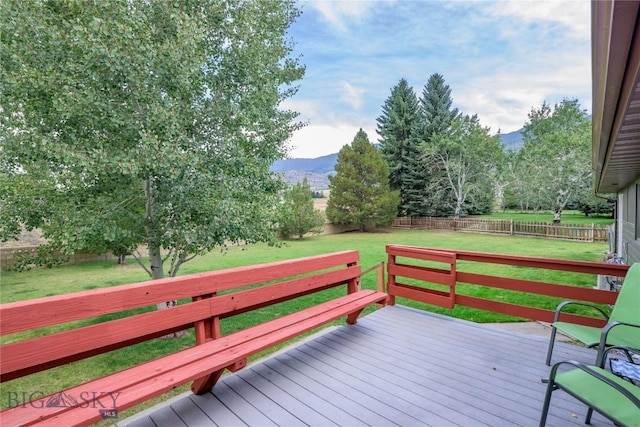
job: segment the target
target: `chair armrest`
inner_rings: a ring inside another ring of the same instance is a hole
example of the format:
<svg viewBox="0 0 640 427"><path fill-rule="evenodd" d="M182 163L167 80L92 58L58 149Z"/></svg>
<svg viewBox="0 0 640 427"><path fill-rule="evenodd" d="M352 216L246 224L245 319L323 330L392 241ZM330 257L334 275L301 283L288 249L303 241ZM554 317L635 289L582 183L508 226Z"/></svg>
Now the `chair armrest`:
<svg viewBox="0 0 640 427"><path fill-rule="evenodd" d="M636 324L632 324L623 322L613 321L615 322L608 322L602 330L598 347L598 355L597 366L603 367L606 360L605 355L605 350L607 337L610 331L614 328L618 326L625 326L637 328L640 328L640 325ZM626 349L627 358L629 355L628 351L632 351L635 353L640 354L640 352L627 347L618 346L617 348L622 349Z"/></svg>
<svg viewBox="0 0 640 427"><path fill-rule="evenodd" d="M635 324L623 322L615 321L607 323L603 329L603 334L608 334L611 329L618 326L627 326L631 327L640 328L640 324Z"/></svg>
<svg viewBox="0 0 640 427"><path fill-rule="evenodd" d="M569 364L604 382L606 384L622 394L640 409L640 400L630 392L615 382L598 372L592 369L592 367L576 361L574 360L568 360L566 361L558 362L552 367L549 381L555 385L555 379L557 371L560 365L565 364Z"/></svg>
<svg viewBox="0 0 640 427"><path fill-rule="evenodd" d="M608 320L610 316L606 312L599 307L593 304L584 302L574 301L568 300L564 301L558 305L555 311L553 323L557 322L562 311L566 306L573 305L577 305L589 307L595 309L602 314L605 319Z"/></svg>
<svg viewBox="0 0 640 427"><path fill-rule="evenodd" d="M639 355L640 355L640 350L631 348L632 347L620 346L612 346L605 349L603 355L603 365L605 361L606 363L606 357L609 352L613 350L615 350L622 351L625 355L628 361L634 363L635 363L632 357L632 353ZM603 366L600 367L603 368Z"/></svg>

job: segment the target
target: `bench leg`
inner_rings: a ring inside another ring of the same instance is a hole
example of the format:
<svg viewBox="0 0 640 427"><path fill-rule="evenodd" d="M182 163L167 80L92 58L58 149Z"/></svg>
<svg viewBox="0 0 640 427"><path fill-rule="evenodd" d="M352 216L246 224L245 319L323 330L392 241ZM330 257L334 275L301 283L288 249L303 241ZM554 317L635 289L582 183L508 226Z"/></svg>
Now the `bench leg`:
<svg viewBox="0 0 640 427"><path fill-rule="evenodd" d="M205 377L203 377L193 381L191 388L192 392L197 395L201 395L206 393L210 391L220 378L225 369L215 371L215 372Z"/></svg>
<svg viewBox="0 0 640 427"><path fill-rule="evenodd" d="M347 315L347 320L345 321L349 324L356 324L357 322L358 317L359 317L363 310L364 309L360 309L360 310L353 312Z"/></svg>
<svg viewBox="0 0 640 427"><path fill-rule="evenodd" d="M191 389L194 394L199 395L209 392L215 385L221 377L225 369L229 369L231 372L235 372L243 368L247 365L247 359L243 359L235 363L224 368L214 372L206 376L193 381Z"/></svg>

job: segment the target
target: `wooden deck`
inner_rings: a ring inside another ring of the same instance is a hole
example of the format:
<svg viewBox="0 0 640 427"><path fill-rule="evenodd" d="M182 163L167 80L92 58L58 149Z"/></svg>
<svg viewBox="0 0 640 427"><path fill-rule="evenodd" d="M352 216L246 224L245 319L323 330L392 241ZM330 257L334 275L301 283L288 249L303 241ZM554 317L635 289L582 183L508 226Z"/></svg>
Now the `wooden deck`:
<svg viewBox="0 0 640 427"><path fill-rule="evenodd" d="M200 396L187 393L118 423L119 426L143 427L150 426L296 426L300 425L341 426L371 425L376 426L537 426L546 386L539 380L548 374L549 369L544 363L548 339L437 315L401 306L386 307L360 319L357 324L334 328L309 340L294 345L221 380L210 393ZM560 390L554 393L547 426L583 425L587 408ZM557 343L553 361L572 359L592 363L595 359L595 351L568 344ZM595 413L593 426L612 426L611 422Z"/></svg>

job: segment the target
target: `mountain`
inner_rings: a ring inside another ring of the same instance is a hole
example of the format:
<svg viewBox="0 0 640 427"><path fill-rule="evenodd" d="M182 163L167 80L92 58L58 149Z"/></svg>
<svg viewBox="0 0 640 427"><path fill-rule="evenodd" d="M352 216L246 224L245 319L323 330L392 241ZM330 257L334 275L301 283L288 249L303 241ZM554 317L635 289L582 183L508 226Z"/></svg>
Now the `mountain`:
<svg viewBox="0 0 640 427"><path fill-rule="evenodd" d="M307 158L297 158L281 160L277 160L271 167L271 171L276 172L282 172L296 170L304 171L323 174L333 172L337 159L337 153L335 153L311 159Z"/></svg>
<svg viewBox="0 0 640 427"><path fill-rule="evenodd" d="M333 174L335 165L337 161L337 153L335 153L315 158L298 158L279 160L273 163L270 169L272 172L281 173L285 181L290 184L295 184L301 182L305 177L312 190L318 190L327 189L329 184L329 175Z"/></svg>
<svg viewBox="0 0 640 427"><path fill-rule="evenodd" d="M328 177L334 173L334 169L337 159L337 153L314 158L294 158L275 161L270 168L272 172L281 173L288 184L295 184L300 182L306 177L311 189L316 190L327 189L329 182ZM522 147L523 141L522 132L524 128L516 131L501 135L501 140L504 145L506 151L517 151ZM380 144L375 144L378 149Z"/></svg>
<svg viewBox="0 0 640 427"><path fill-rule="evenodd" d="M506 151L518 151L522 147L523 143L523 137L522 133L524 128L505 134L500 134L501 141L505 148L503 149Z"/></svg>
<svg viewBox="0 0 640 427"><path fill-rule="evenodd" d="M506 134L500 135L505 151L518 151L522 147L524 140L523 135L524 127L520 129ZM592 120L592 115L591 114L587 115L588 120Z"/></svg>

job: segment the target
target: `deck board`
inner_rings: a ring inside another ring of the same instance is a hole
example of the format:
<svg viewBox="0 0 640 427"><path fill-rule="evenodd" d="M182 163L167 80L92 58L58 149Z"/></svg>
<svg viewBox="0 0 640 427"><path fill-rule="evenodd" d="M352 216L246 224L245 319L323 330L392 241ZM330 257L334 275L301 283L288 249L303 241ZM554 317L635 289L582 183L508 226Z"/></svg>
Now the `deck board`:
<svg viewBox="0 0 640 427"><path fill-rule="evenodd" d="M187 425L191 426L303 426L354 426L361 425L384 426L537 426L546 386L539 380L548 375L549 369L544 363L548 339L416 310L401 306L384 308L360 319L357 324L339 327L287 348L234 374L224 376L211 392L199 397L189 393L122 421L117 425L134 427ZM560 390L554 393L547 426L583 426L586 407ZM557 342L553 361L572 359L592 364L595 359L595 350ZM614 424L595 413L592 426L610 426Z"/></svg>
<svg viewBox="0 0 640 427"><path fill-rule="evenodd" d="M215 426L215 424L196 404L192 399L180 399L171 406L174 411L180 416L183 423L188 426L198 426L202 427L207 426Z"/></svg>

